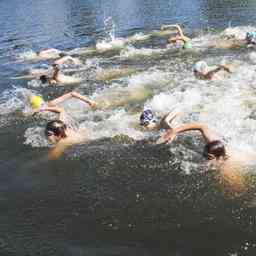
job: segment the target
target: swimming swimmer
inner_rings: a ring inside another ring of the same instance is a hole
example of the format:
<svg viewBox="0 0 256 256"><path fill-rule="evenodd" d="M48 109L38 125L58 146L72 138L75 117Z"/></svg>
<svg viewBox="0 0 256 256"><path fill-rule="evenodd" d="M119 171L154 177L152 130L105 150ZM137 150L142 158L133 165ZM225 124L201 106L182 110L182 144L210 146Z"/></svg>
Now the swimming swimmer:
<svg viewBox="0 0 256 256"><path fill-rule="evenodd" d="M55 144L55 147L50 151L48 155L50 159L56 159L69 147L75 144L78 144L84 142L88 139L86 135L86 131L84 129L82 130L77 130L77 131L68 126L65 122L65 113L64 109L57 107L47 107L40 110L43 111L48 111L53 112L59 114L59 118L54 120L47 123L45 130L45 135L47 139L51 144Z"/></svg>
<svg viewBox="0 0 256 256"><path fill-rule="evenodd" d="M256 44L256 32L247 32L245 36L245 38L237 38L233 35L234 36L227 36L220 38L215 41L210 43L209 47L211 48L226 49L235 49L243 47L249 47Z"/></svg>
<svg viewBox="0 0 256 256"><path fill-rule="evenodd" d="M82 80L79 78L74 77L65 75L61 73L60 72L59 66L57 64L53 64L52 66L53 68L53 72L52 76L42 75L39 78L42 83L48 83L51 85L58 84L62 85L69 84L73 84L80 83Z"/></svg>
<svg viewBox="0 0 256 256"><path fill-rule="evenodd" d="M54 149L50 151L49 155L50 159L55 159L59 157L64 151L68 147L74 144L83 142L87 139L86 135L86 131L83 129L77 130L77 131L73 129L66 124L66 113L64 109L57 106L56 105L64 101L73 97L85 102L92 107L96 107L96 103L81 95L75 92L70 92L59 97L49 102L46 106L42 106L37 112L42 112L47 111L55 113L59 115L58 119L48 122L45 129L45 134L49 142L57 145Z"/></svg>
<svg viewBox="0 0 256 256"><path fill-rule="evenodd" d="M220 65L215 68L210 68L205 61L199 61L194 65L193 70L195 77L200 79L207 80L211 80L217 78L216 73L217 73L222 70L226 71L228 73L232 73L230 68L226 65Z"/></svg>
<svg viewBox="0 0 256 256"><path fill-rule="evenodd" d="M197 122L193 122L189 123L186 123L173 129L167 130L163 137L163 140L159 143L171 143L178 135L188 131L199 131L207 144L204 146L203 155L207 160L211 160L208 164L212 164L220 170L222 176L227 183L232 186L232 190L236 190L236 192L241 192L247 190L246 186L244 174L241 170L246 170L250 164L255 163L255 153L249 153L237 152L233 151L226 146L221 138L217 135L205 124Z"/></svg>
<svg viewBox="0 0 256 256"><path fill-rule="evenodd" d="M173 44L179 43L183 43L183 48L186 49L190 49L192 48L191 39L189 37L185 36L180 26L178 25L163 25L161 28L161 30L172 28L176 28L177 32L177 35L173 37L170 37L168 40L169 43L175 43Z"/></svg>
<svg viewBox="0 0 256 256"><path fill-rule="evenodd" d="M177 135L183 133L187 131L196 130L200 131L203 137L206 142L206 145L204 149L204 156L208 159L212 159L217 158L215 159L224 158L224 160L227 156L226 150L224 144L219 137L210 130L207 125L197 122L192 122L190 123L186 123L182 125L172 129L168 130L163 137L165 139L161 142L164 143L171 143Z"/></svg>

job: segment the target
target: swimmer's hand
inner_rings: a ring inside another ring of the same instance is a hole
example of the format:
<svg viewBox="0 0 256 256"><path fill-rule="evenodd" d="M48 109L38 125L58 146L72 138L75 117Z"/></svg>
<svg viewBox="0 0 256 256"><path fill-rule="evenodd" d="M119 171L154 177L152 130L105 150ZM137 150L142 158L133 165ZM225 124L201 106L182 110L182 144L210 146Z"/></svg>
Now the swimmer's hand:
<svg viewBox="0 0 256 256"><path fill-rule="evenodd" d="M170 144L175 138L177 134L174 129L170 129L166 131L156 142L156 144Z"/></svg>
<svg viewBox="0 0 256 256"><path fill-rule="evenodd" d="M92 109L95 109L96 108L98 104L94 101L90 101L89 104Z"/></svg>

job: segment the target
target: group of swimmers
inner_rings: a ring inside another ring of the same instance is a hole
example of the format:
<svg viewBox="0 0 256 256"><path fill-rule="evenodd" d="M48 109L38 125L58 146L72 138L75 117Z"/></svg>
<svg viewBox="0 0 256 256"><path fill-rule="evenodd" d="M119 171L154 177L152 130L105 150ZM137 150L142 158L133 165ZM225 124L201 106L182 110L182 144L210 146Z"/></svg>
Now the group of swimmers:
<svg viewBox="0 0 256 256"><path fill-rule="evenodd" d="M172 126L173 120L178 116L183 114L177 111L169 113L157 121L151 109L145 109L140 116L140 125L146 130L166 130L163 134L156 142L156 144L171 143L178 135L188 131L196 130L200 132L206 143L204 150L204 156L210 160L225 161L233 155L227 149L223 141L205 124L197 122L185 123L176 127ZM30 100L33 107L38 112L50 111L58 114L58 118L52 121L48 122L45 128L45 135L49 142L56 144L56 146L50 153L50 158L57 158L66 148L66 147L86 140L85 133L86 132L76 131L68 126L65 121L65 110L57 105L73 97L84 102L94 109L98 107L98 103L76 92L70 92L47 103L43 102L42 98L38 96L32 96ZM232 72L230 68L226 65L220 65L214 68L210 68L203 60L194 64L193 71L196 78L210 80L214 78L215 74L222 70L228 73ZM66 76L60 74L59 65L66 61L72 61L78 65L79 61L69 56L65 56L55 60L53 67L53 75L51 76L42 75L39 77L42 82L53 84L64 82ZM190 38L185 36L179 25L167 25L161 27L162 30L166 29L175 28L177 32L176 36L169 38L168 42L182 45L184 49L188 49L192 48L192 42ZM248 32L245 39L240 41L241 44L250 45L256 44L256 33L252 32ZM51 50L47 50L38 54L46 58L47 58ZM54 51L54 54L60 55Z"/></svg>

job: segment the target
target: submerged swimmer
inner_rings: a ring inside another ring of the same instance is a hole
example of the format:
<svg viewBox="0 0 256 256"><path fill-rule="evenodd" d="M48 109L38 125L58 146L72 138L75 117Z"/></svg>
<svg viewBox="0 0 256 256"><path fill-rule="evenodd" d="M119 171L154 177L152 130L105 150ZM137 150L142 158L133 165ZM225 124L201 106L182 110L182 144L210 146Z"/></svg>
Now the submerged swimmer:
<svg viewBox="0 0 256 256"><path fill-rule="evenodd" d="M215 68L210 68L207 64L207 63L203 61L199 61L194 65L193 70L195 77L201 79L206 80L210 80L218 78L216 74L220 71L223 70L228 73L232 73L230 69L227 65L220 65Z"/></svg>
<svg viewBox="0 0 256 256"><path fill-rule="evenodd" d="M67 84L71 84L80 83L82 80L79 78L74 77L65 75L61 73L58 65L57 64L53 64L53 72L52 76L42 75L41 74L40 78L39 78L42 83L49 83L50 85L59 84L63 85Z"/></svg>
<svg viewBox="0 0 256 256"><path fill-rule="evenodd" d="M170 37L168 40L169 43L175 43L173 44L180 43L180 41L183 45L183 49L190 49L192 48L191 39L189 37L185 36L180 26L178 25L163 25L161 28L161 30L172 28L176 28L177 32L177 35L173 37Z"/></svg>

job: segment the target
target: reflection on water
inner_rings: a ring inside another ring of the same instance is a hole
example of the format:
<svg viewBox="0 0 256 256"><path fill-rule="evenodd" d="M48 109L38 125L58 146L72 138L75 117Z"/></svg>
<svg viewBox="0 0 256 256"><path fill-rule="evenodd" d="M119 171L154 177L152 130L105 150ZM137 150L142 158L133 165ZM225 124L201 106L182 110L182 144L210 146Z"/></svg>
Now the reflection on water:
<svg viewBox="0 0 256 256"><path fill-rule="evenodd" d="M219 30L229 25L253 25L256 8L254 1L132 1L79 1L18 1L0 2L0 65L1 69L0 90L0 130L1 176L0 255L183 255L248 255L255 250L255 167L252 163L248 168L235 168L221 169L208 166L202 156L203 143L196 134L181 136L173 144L157 146L147 142L149 137L155 139L157 134L146 133L138 124L139 116L144 107L150 107L158 117L176 108L186 113L181 121L200 121L208 123L218 133L224 136L227 143L238 152L255 152L255 65L253 49L230 50L208 49L208 45L214 40L223 38ZM58 161L47 160L48 145L43 136L43 129L47 121L55 115L31 116L31 107L28 100L30 94L41 95L47 101L73 89L99 102L99 108L93 111L82 103L74 100L67 101L63 105L76 126L87 129L93 141L70 148ZM82 62L82 67L64 66L63 70L66 74L84 78L80 84L63 87L47 87L36 80L28 81L23 79L28 72L51 66L51 61L30 62L17 57L27 57L33 52L48 47L56 47L78 57ZM212 65L231 62L237 68L229 77L211 82L194 79L192 65L201 59ZM181 23L188 34L195 34L192 41L194 49L186 51L165 44L168 35L159 33L160 24ZM237 27L224 33L235 33L243 36L249 27ZM211 34L207 28L215 28Z"/></svg>

